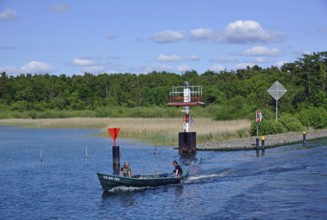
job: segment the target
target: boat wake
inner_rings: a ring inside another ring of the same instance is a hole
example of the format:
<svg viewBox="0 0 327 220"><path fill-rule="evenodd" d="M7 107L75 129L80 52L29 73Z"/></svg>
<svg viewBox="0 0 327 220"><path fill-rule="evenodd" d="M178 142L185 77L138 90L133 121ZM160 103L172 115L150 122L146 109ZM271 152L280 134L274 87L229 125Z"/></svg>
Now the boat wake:
<svg viewBox="0 0 327 220"><path fill-rule="evenodd" d="M198 181L214 179L221 178L226 176L230 174L233 171L230 169L226 170L225 170L221 172L209 174L199 175L194 175L190 176L183 182L188 183L189 183Z"/></svg>
<svg viewBox="0 0 327 220"><path fill-rule="evenodd" d="M115 193L126 192L130 192L141 191L152 187L135 187L129 186L131 187L125 186L119 186L117 187L116 187L112 189L107 191L109 193Z"/></svg>

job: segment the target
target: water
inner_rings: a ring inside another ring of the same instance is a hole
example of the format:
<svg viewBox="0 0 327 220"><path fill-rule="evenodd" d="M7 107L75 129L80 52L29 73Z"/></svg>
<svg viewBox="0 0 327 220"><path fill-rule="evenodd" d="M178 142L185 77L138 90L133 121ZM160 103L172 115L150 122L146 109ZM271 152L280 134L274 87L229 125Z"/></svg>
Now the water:
<svg viewBox="0 0 327 220"><path fill-rule="evenodd" d="M112 140L93 136L100 131L81 129L32 129L12 127L0 127L0 219L194 219L327 219L327 139L313 141L304 145L300 144L266 150L265 156L256 157L255 151L220 152L197 152L196 156L191 158L181 158L175 149L168 147L154 147L118 138L117 142L120 146L121 162L128 161L134 174L147 174L169 172L173 170L171 163L175 159L181 162L183 169L190 169L190 177L183 184L158 187L136 188L121 187L104 193L96 176L96 172L112 173ZM40 161L40 149L42 145L43 161ZM87 149L88 157L84 157Z"/></svg>

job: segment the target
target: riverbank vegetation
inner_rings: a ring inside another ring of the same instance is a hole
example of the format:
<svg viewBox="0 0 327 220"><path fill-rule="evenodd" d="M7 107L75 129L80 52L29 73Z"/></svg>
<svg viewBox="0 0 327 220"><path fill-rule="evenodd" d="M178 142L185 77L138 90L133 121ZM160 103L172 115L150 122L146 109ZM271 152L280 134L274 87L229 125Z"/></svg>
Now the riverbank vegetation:
<svg viewBox="0 0 327 220"><path fill-rule="evenodd" d="M167 106L169 93L173 86L184 86L184 81L188 81L190 85L201 85L203 89L203 101L206 105L202 107L191 107L191 113L194 119L206 117L215 120L230 120L245 119L253 122L249 133L253 134L253 128L255 124L255 111L259 109L263 115L263 120L260 124L260 130L270 133L278 133L288 131L295 131L307 128L313 128L318 129L327 127L327 52L319 52L305 55L294 62L285 64L279 68L273 66L266 68L255 66L237 70L214 72L209 70L201 74L194 71L187 71L182 74L178 74L167 72L153 72L146 74L138 74L123 73L95 75L91 73L70 76L63 74L59 76L46 74L24 74L13 76L1 72L0 83L0 119L15 118L29 118L34 119L84 117L93 118L174 118L179 121L183 116L180 108ZM286 94L278 100L279 122L275 123L275 100L267 91L273 83L278 80L287 90Z"/></svg>
<svg viewBox="0 0 327 220"><path fill-rule="evenodd" d="M182 118L105 118L62 118L60 119L4 119L0 120L0 125L19 126L23 126L37 128L88 128L99 129L98 135L105 137L110 137L107 131L107 128L112 127L117 127L121 128L119 138L130 138L149 143L153 145L157 145L178 146L178 132L183 131L183 122ZM251 122L248 120L239 120L217 121L207 118L197 118L195 126L191 126L191 131L197 132L197 143L204 143L225 140L235 138L245 137L249 136L249 129Z"/></svg>

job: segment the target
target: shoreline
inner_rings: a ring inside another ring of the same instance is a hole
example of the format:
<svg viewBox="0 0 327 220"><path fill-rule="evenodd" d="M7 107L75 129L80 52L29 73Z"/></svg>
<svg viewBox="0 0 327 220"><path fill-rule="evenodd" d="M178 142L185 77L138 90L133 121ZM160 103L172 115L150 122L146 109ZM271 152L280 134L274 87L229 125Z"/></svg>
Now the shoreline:
<svg viewBox="0 0 327 220"><path fill-rule="evenodd" d="M256 142L256 136L251 136L251 137L236 139L229 140L202 144L198 144L196 148L199 151L223 151L246 150L254 150ZM265 148L271 148L276 147L281 145L299 143L303 142L303 132L292 132L290 133L278 134L272 135L268 135L264 136L265 140ZM306 132L306 140L312 140L316 139L327 138L327 128L322 130L317 130ZM261 136L259 136L260 140L260 147L261 145Z"/></svg>
<svg viewBox="0 0 327 220"><path fill-rule="evenodd" d="M67 118L63 119L0 119L0 126L19 126L35 128L81 128L100 129L101 133L105 133L109 137L106 131L107 127L121 127L121 136L119 137L133 139L137 141L148 143L155 146L170 146L178 148L178 143L177 134L180 130L180 122L174 118L124 118ZM255 149L256 141L255 136L240 138L237 132L249 126L249 121L244 120L226 121L213 121L207 118L199 118L198 121L200 121L196 131L199 136L204 135L209 135L211 140L207 140L207 142L197 144L196 149L199 151L222 151L245 150L251 150ZM303 132L292 132L265 136L265 148L271 148L286 144L303 143ZM307 130L306 141L314 139L327 138L327 129L315 130ZM226 131L231 133L231 136L226 135ZM259 136L260 142L261 146L261 136ZM233 137L234 132L236 135Z"/></svg>

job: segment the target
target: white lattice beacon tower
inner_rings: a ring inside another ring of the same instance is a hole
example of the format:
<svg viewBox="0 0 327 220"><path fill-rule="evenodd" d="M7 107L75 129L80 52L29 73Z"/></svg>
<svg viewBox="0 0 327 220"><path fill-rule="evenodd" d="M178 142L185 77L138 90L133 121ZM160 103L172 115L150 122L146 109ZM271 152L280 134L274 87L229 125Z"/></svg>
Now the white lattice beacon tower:
<svg viewBox="0 0 327 220"><path fill-rule="evenodd" d="M169 106L183 106L184 109L182 110L185 114L184 121L184 132L179 132L179 153L196 153L196 132L190 132L190 123L195 124L190 114L190 107L192 106L205 105L202 101L202 86L189 86L188 82L184 82L184 86L173 86L171 91L169 95Z"/></svg>

